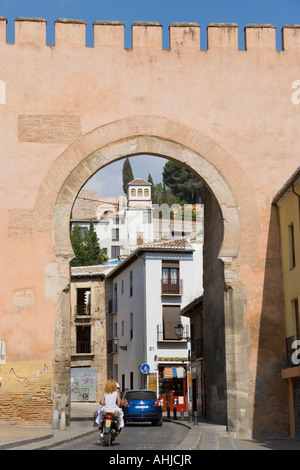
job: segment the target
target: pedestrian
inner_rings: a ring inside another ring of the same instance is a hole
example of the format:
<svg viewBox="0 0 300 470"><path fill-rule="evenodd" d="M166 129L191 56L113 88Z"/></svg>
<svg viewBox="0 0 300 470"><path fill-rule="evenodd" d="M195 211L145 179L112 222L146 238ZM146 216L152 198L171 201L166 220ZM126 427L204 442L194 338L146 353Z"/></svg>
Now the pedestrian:
<svg viewBox="0 0 300 470"><path fill-rule="evenodd" d="M95 422L100 426L101 421L103 412L109 411L118 414L118 425L120 430L124 426L124 422L123 418L124 414L122 408L121 410L122 403L118 389L116 381L111 379L106 382L105 388L99 403L103 406L98 410L98 416Z"/></svg>

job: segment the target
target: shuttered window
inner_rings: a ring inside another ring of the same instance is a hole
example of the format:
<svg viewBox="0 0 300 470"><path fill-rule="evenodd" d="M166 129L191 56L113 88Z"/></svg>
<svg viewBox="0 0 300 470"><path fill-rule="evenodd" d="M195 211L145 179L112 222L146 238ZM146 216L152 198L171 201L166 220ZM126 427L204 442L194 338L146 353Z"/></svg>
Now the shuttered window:
<svg viewBox="0 0 300 470"><path fill-rule="evenodd" d="M175 340L179 338L176 335L174 327L180 320L180 306L163 306L163 324L164 340Z"/></svg>

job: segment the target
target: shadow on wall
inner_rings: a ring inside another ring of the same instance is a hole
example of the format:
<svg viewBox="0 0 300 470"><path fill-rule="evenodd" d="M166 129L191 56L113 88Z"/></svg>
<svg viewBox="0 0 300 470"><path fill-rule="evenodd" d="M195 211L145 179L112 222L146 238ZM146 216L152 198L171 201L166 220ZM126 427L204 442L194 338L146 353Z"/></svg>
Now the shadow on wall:
<svg viewBox="0 0 300 470"><path fill-rule="evenodd" d="M253 437L289 437L288 395L287 382L281 378L281 370L286 367L285 328L284 305L284 298L282 278L279 214L277 207L271 206L271 212L266 256L260 331L259 336L256 383L255 390L253 425Z"/></svg>
<svg viewBox="0 0 300 470"><path fill-rule="evenodd" d="M221 424L226 424L228 419L227 414L226 369L225 328L224 305L224 265L218 258L219 253L224 237L224 228L221 210L217 200L214 195L206 185L204 185L204 236L203 259L203 285L204 289L203 298L203 330L204 346L205 368L205 384L207 415L208 419Z"/></svg>

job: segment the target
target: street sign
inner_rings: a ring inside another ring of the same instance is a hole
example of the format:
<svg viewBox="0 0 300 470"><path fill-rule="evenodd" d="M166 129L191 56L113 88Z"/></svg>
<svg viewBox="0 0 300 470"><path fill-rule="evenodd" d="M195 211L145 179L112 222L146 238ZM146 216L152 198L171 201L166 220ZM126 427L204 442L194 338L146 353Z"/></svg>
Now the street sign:
<svg viewBox="0 0 300 470"><path fill-rule="evenodd" d="M146 363L145 363L141 365L140 369L143 374L148 374L150 370L150 366Z"/></svg>

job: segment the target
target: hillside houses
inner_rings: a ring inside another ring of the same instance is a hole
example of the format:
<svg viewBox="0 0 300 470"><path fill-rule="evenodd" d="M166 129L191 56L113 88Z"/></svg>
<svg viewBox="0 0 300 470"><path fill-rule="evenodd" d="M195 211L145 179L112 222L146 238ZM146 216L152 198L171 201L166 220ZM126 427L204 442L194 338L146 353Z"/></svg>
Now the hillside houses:
<svg viewBox="0 0 300 470"><path fill-rule="evenodd" d="M186 237L189 239L202 240L203 230L203 205L197 205L197 219L192 221L191 212L191 206L187 206L184 215L184 220L175 218L173 212L180 210L177 206L169 208L166 204L160 206L152 204L151 195L151 184L143 179L136 179L128 184L127 196L123 195L116 197L99 197L96 191L88 190L81 190L72 211L71 230L76 225L80 225L84 231L88 228L91 219L99 239L101 248L104 249L109 259L122 259L127 256L142 244L165 239Z"/></svg>

